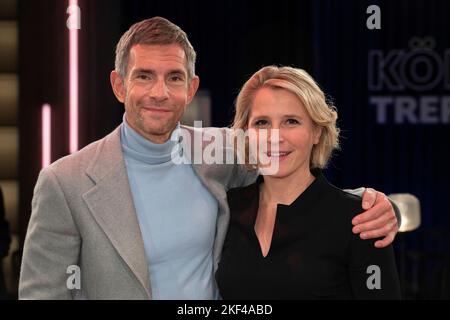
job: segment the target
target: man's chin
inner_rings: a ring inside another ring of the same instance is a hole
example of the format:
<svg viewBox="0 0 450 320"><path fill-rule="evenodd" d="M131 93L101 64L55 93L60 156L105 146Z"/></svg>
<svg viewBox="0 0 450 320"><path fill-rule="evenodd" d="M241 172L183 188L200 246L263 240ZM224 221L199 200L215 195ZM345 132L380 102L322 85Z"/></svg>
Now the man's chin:
<svg viewBox="0 0 450 320"><path fill-rule="evenodd" d="M162 126L158 127L152 126L146 126L145 128L145 132L147 135L154 136L158 136L163 137L171 134L174 128L172 128L168 126Z"/></svg>

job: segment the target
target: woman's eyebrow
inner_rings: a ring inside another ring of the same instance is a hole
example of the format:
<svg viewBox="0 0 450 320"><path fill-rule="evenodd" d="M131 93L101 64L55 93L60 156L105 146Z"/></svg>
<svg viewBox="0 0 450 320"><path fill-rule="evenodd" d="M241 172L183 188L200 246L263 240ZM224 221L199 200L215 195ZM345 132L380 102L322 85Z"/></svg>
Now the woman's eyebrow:
<svg viewBox="0 0 450 320"><path fill-rule="evenodd" d="M300 115L294 114L287 114L289 115L285 115L282 117L288 118L292 118L292 117L301 119L304 118Z"/></svg>

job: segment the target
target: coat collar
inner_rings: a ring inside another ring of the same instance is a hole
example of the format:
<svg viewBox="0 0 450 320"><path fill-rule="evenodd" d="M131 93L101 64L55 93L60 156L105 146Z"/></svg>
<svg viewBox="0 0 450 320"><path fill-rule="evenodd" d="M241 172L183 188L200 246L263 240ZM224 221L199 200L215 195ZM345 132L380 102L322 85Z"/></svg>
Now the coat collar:
<svg viewBox="0 0 450 320"><path fill-rule="evenodd" d="M116 250L126 263L138 280L150 299L151 293L146 255L141 233L136 213L133 202L121 146L120 137L120 130L121 126L119 126L100 143L96 153L93 158L91 163L86 170L86 174L94 181L95 186L82 196L92 214L99 225L103 230Z"/></svg>

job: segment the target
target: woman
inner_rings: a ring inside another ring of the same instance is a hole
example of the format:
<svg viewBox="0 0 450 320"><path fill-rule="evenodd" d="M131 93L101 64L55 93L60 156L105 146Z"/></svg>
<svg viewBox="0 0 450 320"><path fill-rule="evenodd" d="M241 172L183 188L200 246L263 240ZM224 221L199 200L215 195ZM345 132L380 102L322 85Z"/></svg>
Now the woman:
<svg viewBox="0 0 450 320"><path fill-rule="evenodd" d="M337 112L327 104L323 93L311 77L303 70L294 68L269 66L257 71L244 85L237 99L234 129L255 130L257 137L263 137L262 130L279 129L278 141L269 132L266 153L257 155L257 164L266 155L270 160L269 165L278 164L278 170L267 175L260 175L256 183L248 186L229 190L227 195L230 207L231 219L216 277L222 299L393 299L401 296L392 246L380 249L374 247L374 240L362 240L352 232L352 218L361 211L361 199L329 184L321 172L334 149L338 148Z"/></svg>

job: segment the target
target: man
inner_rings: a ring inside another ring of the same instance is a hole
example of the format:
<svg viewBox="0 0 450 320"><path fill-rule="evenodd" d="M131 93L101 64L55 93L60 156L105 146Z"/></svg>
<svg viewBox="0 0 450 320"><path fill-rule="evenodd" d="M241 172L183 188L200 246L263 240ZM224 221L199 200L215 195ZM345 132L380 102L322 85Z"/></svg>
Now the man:
<svg viewBox="0 0 450 320"><path fill-rule="evenodd" d="M254 182L255 176L237 165L205 164L191 164L177 165L170 159L174 152L185 155L192 151L183 141L179 133L179 121L198 88L200 79L195 74L195 53L184 32L178 27L160 16L134 24L122 37L117 45L115 70L111 72L111 84L116 97L126 106L123 124L104 138L87 146L83 150L59 160L43 170L38 178L32 203L32 213L25 242L18 296L23 299L67 299L78 298L101 299L212 299L218 297L214 278L229 220L229 209L226 200L226 189ZM370 190L363 199L371 209L358 217L357 232L365 231L368 238L387 236L377 244L384 247L392 241L397 229L397 221L391 205L384 195ZM226 135L227 129L212 129ZM193 128L183 127L193 135Z"/></svg>

